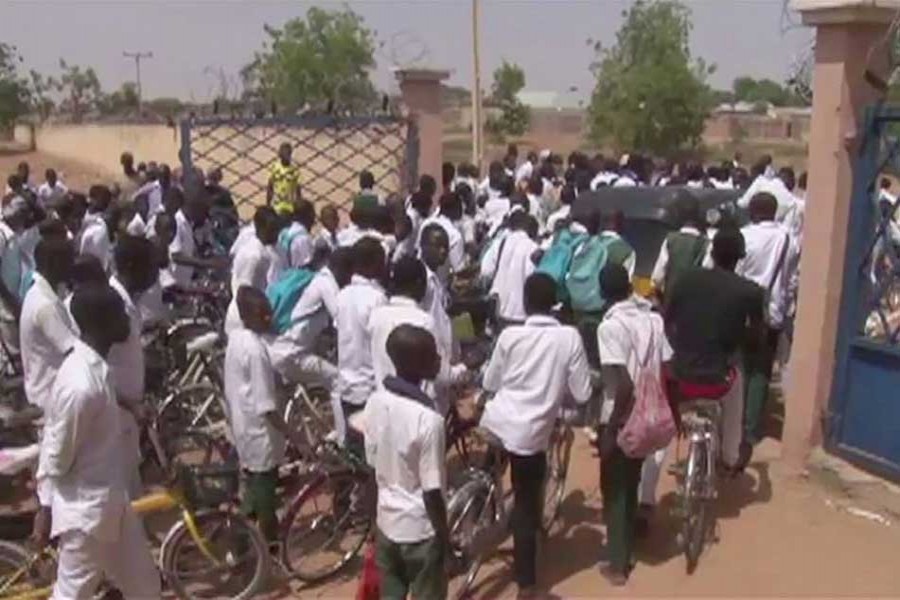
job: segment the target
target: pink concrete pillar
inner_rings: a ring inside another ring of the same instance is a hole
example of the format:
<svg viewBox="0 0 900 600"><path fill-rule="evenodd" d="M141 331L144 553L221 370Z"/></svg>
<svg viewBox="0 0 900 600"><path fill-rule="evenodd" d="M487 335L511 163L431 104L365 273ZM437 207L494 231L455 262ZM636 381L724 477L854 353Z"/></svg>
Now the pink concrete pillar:
<svg viewBox="0 0 900 600"><path fill-rule="evenodd" d="M821 417L830 397L835 365L835 351L845 260L849 209L852 198L853 163L858 147L857 130L866 107L878 99L878 92L863 79L866 68L884 77L886 57L882 43L889 23L900 3L896 0L794 0L794 8L802 12L804 24L816 27L815 67L813 78L813 111L809 143L809 182L802 253L799 304L790 369L790 382L785 401L786 415L783 436L783 458L791 469L802 469L812 447L822 442Z"/></svg>
<svg viewBox="0 0 900 600"><path fill-rule="evenodd" d="M400 86L403 103L417 124L419 143L419 155L417 169L418 176L426 174L433 175L440 187L441 170L443 155L443 124L441 110L441 92L440 83L449 77L449 71L425 69L404 69L394 71Z"/></svg>

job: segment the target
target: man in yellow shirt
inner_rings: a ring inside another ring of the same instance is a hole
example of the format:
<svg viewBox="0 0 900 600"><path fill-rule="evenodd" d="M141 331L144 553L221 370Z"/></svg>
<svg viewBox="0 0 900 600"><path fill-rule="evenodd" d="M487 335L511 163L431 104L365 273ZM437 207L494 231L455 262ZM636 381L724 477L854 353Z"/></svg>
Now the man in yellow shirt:
<svg viewBox="0 0 900 600"><path fill-rule="evenodd" d="M267 190L267 203L280 215L288 215L292 213L295 199L300 199L300 180L299 169L292 161L292 145L286 142L279 147L278 158L271 166Z"/></svg>

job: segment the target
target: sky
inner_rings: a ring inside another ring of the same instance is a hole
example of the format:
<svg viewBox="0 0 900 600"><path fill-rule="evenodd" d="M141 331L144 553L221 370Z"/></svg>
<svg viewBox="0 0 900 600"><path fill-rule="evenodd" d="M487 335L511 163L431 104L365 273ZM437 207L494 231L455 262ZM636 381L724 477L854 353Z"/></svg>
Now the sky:
<svg viewBox="0 0 900 600"><path fill-rule="evenodd" d="M279 26L288 19L304 15L310 6L337 8L347 5L361 15L380 41L373 78L380 89L397 90L390 68L415 63L450 70L452 84L471 87L473 68L470 0L360 0L345 2L320 2L273 0L0 0L0 40L17 46L26 66L47 74L56 74L60 57L71 63L94 67L107 92L135 78L135 62L122 56L123 51L153 51L153 58L142 62L144 98L172 96L200 102L215 96L224 80L234 95L238 85L237 74L265 41L264 25ZM588 68L593 56L588 39L611 45L630 0L481 0L481 68L483 87L489 88L491 73L504 59L524 67L528 91L556 91L578 100L589 96L593 80ZM718 66L710 81L717 88L729 88L734 78L743 75L785 81L794 62L808 51L813 31L799 25L798 15L785 12L785 0L684 0L693 13L692 54Z"/></svg>

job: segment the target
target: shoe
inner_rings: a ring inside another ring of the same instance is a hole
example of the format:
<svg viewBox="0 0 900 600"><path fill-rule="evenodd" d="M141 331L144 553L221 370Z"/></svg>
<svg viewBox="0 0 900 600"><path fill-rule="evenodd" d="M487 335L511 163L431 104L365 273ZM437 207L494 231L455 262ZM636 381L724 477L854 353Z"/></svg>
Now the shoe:
<svg viewBox="0 0 900 600"><path fill-rule="evenodd" d="M649 535L650 525L650 521L647 515L638 515L635 519L634 530L636 538L641 539L645 538Z"/></svg>
<svg viewBox="0 0 900 600"><path fill-rule="evenodd" d="M743 472L750 462L753 452L753 445L747 441L742 441L740 445L738 461L733 467L735 474L739 474Z"/></svg>
<svg viewBox="0 0 900 600"><path fill-rule="evenodd" d="M600 567L599 571L600 573L608 583L614 587L622 587L627 584L628 577L626 574L614 568L610 565Z"/></svg>

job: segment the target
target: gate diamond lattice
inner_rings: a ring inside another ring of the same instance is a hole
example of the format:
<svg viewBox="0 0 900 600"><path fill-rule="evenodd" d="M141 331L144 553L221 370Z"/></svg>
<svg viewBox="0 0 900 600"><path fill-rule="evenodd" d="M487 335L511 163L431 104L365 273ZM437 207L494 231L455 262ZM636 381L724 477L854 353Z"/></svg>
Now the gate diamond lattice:
<svg viewBox="0 0 900 600"><path fill-rule="evenodd" d="M358 175L363 170L369 170L375 177L377 190L384 195L408 191L417 176L418 141L415 126L411 121L389 116L353 117L307 116L299 117L251 119L245 118L197 118L182 122L182 161L185 167L198 167L206 171L219 167L223 172L223 183L230 189L242 220L250 220L254 208L265 203L269 170L282 143L289 142L294 148L294 159L300 170L303 196L319 206L328 201L346 210L358 190Z"/></svg>

